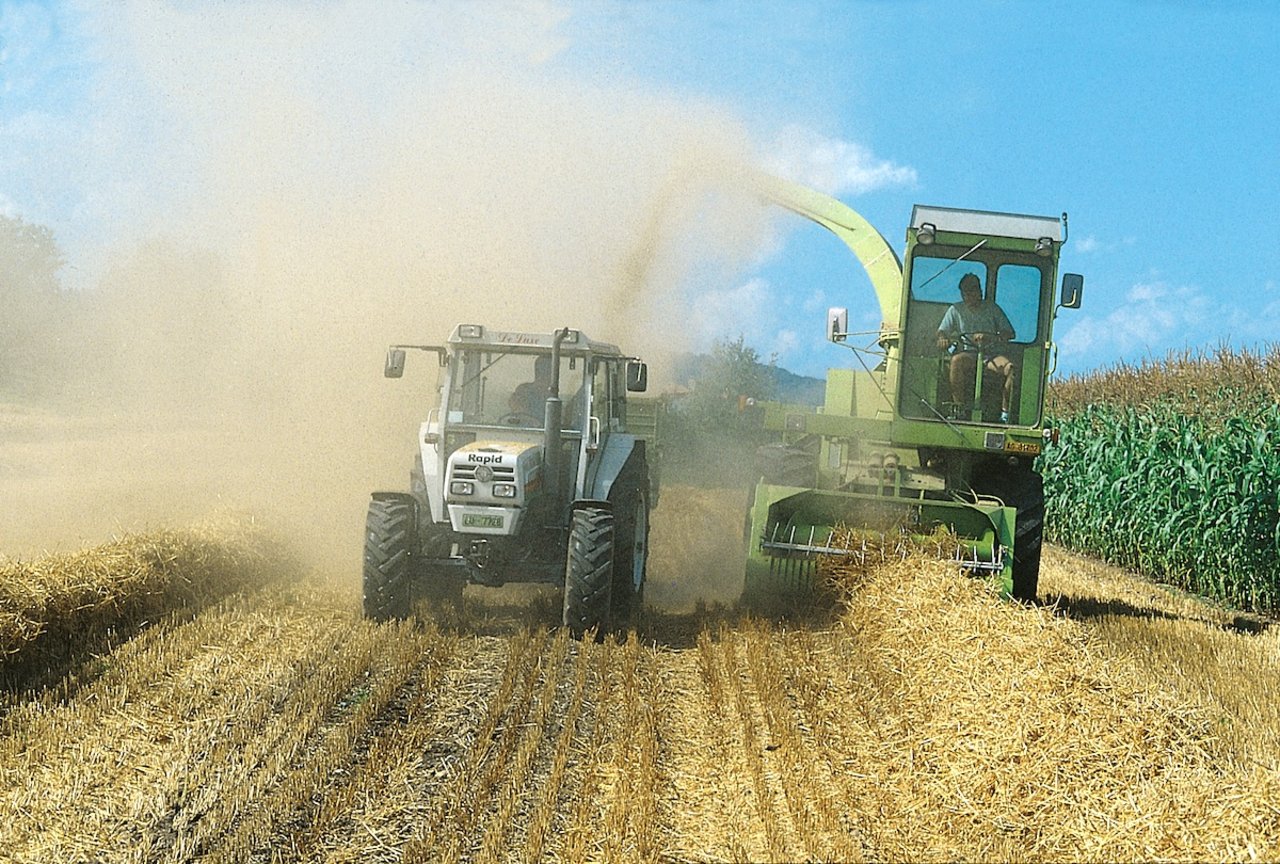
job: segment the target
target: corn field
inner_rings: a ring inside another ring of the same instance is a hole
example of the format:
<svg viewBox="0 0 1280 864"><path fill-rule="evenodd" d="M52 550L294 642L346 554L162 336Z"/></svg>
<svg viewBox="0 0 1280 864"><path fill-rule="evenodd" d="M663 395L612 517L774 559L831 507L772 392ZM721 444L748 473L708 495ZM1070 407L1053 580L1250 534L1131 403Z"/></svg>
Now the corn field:
<svg viewBox="0 0 1280 864"><path fill-rule="evenodd" d="M1246 608L1275 611L1280 605L1280 356L1223 351L1211 356L1175 355L1163 363L1117 369L1067 381L1056 387L1054 410L1062 441L1041 460L1046 486L1048 536L1052 540L1194 592Z"/></svg>

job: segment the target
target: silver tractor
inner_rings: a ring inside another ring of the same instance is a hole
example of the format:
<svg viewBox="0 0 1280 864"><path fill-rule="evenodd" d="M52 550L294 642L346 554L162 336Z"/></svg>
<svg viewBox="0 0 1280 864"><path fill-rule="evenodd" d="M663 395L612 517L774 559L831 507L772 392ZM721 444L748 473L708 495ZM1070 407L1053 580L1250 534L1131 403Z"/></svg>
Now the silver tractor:
<svg viewBox="0 0 1280 864"><path fill-rule="evenodd" d="M549 334L494 330L478 324L458 324L445 345L395 345L387 353L385 376L402 377L407 350L435 353L443 374L438 381L439 401L421 425L409 492L373 492L367 515L363 562L363 605L365 616L381 620L407 616L417 598L458 606L466 582L495 587L510 582L552 583L563 588L563 624L579 637L592 630L600 634L629 620L642 604L649 535L649 514L654 496L644 438L628 428L628 394L646 390L647 366L612 345L594 341L568 327Z"/></svg>

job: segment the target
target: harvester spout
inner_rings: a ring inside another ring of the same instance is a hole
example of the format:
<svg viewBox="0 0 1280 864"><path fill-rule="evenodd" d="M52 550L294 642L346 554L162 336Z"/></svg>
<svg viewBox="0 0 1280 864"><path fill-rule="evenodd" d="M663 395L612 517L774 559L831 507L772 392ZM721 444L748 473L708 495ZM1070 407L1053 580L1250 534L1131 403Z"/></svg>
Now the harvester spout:
<svg viewBox="0 0 1280 864"><path fill-rule="evenodd" d="M844 203L820 192L765 174L756 174L752 182L755 191L766 200L818 224L837 236L856 256L870 278L880 306L883 329L897 329L899 321L903 275L902 262L882 235L862 216Z"/></svg>

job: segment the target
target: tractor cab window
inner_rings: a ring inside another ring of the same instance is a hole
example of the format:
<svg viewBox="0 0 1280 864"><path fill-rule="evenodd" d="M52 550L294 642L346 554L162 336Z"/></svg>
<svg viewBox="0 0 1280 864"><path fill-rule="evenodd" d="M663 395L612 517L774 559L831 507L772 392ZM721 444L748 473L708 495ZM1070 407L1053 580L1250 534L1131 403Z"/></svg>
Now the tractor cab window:
<svg viewBox="0 0 1280 864"><path fill-rule="evenodd" d="M592 393L592 414L597 417L603 430L613 427L612 423L616 380L616 374L617 364L596 358L594 362Z"/></svg>
<svg viewBox="0 0 1280 864"><path fill-rule="evenodd" d="M542 429L545 421L545 405L553 379L552 359L550 353L536 354L512 353L474 349L461 351L455 355L448 401L448 421L452 424L492 425L532 429ZM560 383L561 398L566 398L563 426L569 429L580 429L580 419L571 413L565 393L571 396L580 389L582 382L582 362L574 362L567 356L561 356Z"/></svg>

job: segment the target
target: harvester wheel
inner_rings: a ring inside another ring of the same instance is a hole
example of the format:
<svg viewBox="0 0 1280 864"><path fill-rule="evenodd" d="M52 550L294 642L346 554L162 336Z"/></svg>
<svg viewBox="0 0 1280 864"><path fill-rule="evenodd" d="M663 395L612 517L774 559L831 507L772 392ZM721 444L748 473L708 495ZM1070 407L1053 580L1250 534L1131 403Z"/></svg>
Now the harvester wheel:
<svg viewBox="0 0 1280 864"><path fill-rule="evenodd" d="M615 533L617 552L614 556L611 595L611 618L616 625L629 621L642 609L649 539L649 513L647 472L642 464L640 471L625 481L623 485L614 495Z"/></svg>
<svg viewBox="0 0 1280 864"><path fill-rule="evenodd" d="M614 552L614 518L612 513L603 509L584 507L574 511L568 544L563 609L563 623L578 640L594 627L598 638L602 638L609 624Z"/></svg>
<svg viewBox="0 0 1280 864"><path fill-rule="evenodd" d="M417 538L415 506L412 497L406 496L376 498L370 502L367 514L363 561L363 609L365 616L377 620L404 618L409 614L412 570Z"/></svg>
<svg viewBox="0 0 1280 864"><path fill-rule="evenodd" d="M1011 478L1012 487L1005 503L1017 507L1013 572L1013 585L1012 596L1016 599L1032 602L1036 599L1037 594L1045 512L1043 482L1041 475L1033 471L1025 471Z"/></svg>
<svg viewBox="0 0 1280 864"><path fill-rule="evenodd" d="M766 484L811 488L816 484L817 453L808 449L785 445L778 442L757 447L756 455L758 468L757 474Z"/></svg>
<svg viewBox="0 0 1280 864"><path fill-rule="evenodd" d="M984 492L999 497L1008 506L1015 507L1017 512L1015 527L1012 576L1012 596L1017 600L1034 601L1037 595L1045 510L1042 475L1026 468L989 476Z"/></svg>

